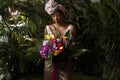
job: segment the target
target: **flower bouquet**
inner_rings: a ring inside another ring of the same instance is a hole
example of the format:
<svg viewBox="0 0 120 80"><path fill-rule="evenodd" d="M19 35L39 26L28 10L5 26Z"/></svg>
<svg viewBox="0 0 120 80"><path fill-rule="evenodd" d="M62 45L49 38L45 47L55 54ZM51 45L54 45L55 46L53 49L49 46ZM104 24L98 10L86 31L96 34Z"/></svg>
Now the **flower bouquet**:
<svg viewBox="0 0 120 80"><path fill-rule="evenodd" d="M60 37L61 38L57 38L52 34L48 34L50 35L45 35L45 39L47 39L43 41L43 46L41 48L39 53L43 59L47 59L51 57L52 55L52 57L57 56L62 53L65 48L66 46L67 48L68 40L67 41L68 37L64 36Z"/></svg>

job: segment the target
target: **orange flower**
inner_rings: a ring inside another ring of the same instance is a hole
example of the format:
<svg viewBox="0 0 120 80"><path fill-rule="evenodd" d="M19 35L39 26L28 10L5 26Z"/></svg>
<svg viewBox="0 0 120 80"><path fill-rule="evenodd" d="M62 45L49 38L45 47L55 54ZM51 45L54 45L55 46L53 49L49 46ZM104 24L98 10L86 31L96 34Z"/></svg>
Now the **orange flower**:
<svg viewBox="0 0 120 80"><path fill-rule="evenodd" d="M58 49L57 51L56 49L53 54L55 56L57 56L59 53Z"/></svg>

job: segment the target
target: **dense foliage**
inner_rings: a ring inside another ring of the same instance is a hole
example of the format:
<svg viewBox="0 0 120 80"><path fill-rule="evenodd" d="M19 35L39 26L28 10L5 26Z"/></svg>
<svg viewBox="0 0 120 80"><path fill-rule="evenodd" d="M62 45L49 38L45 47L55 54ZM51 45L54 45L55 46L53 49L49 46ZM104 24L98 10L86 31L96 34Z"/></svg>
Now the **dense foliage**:
<svg viewBox="0 0 120 80"><path fill-rule="evenodd" d="M58 2L64 5L66 9L66 15L65 20L74 25L76 30L75 41L76 49L80 49L76 53L75 51L76 55L81 55L72 59L75 61L73 68L73 70L78 72L81 71L91 75L99 75L103 74L103 77L109 80L119 80L120 78L119 76L120 72L120 53L119 55L120 49L120 41L119 37L120 33L120 22L119 24L120 18L120 1L118 0L101 0L101 2L97 3L92 3L88 0L58 0ZM44 28L46 25L51 23L52 21L51 19L44 10L44 7L46 0L0 0L0 16L3 18L0 18L0 70L0 74L4 79L2 80L15 80L23 77L24 80L29 79L29 77L26 77L27 73L37 71L42 72L43 70L43 61L40 57L38 53L41 43L43 38ZM88 51L83 54L84 49L89 49Z"/></svg>

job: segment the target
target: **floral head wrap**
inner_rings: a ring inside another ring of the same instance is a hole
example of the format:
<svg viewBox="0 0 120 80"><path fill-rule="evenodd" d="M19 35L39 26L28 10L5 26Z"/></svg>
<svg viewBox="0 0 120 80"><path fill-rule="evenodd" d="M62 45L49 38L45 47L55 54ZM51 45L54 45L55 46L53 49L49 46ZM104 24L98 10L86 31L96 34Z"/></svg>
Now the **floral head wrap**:
<svg viewBox="0 0 120 80"><path fill-rule="evenodd" d="M45 10L49 15L53 14L56 10L60 10L64 13L62 14L65 14L65 8L60 4L59 4L53 0L48 0L46 4L45 5Z"/></svg>

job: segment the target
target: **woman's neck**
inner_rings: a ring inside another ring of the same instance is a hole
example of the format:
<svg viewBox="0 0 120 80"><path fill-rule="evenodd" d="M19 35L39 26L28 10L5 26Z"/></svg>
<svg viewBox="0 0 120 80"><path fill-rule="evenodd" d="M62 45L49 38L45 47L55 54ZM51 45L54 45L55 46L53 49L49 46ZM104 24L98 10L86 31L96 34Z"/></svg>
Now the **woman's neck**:
<svg viewBox="0 0 120 80"><path fill-rule="evenodd" d="M66 23L62 21L60 22L56 22L55 25L59 27L65 26L66 24Z"/></svg>

